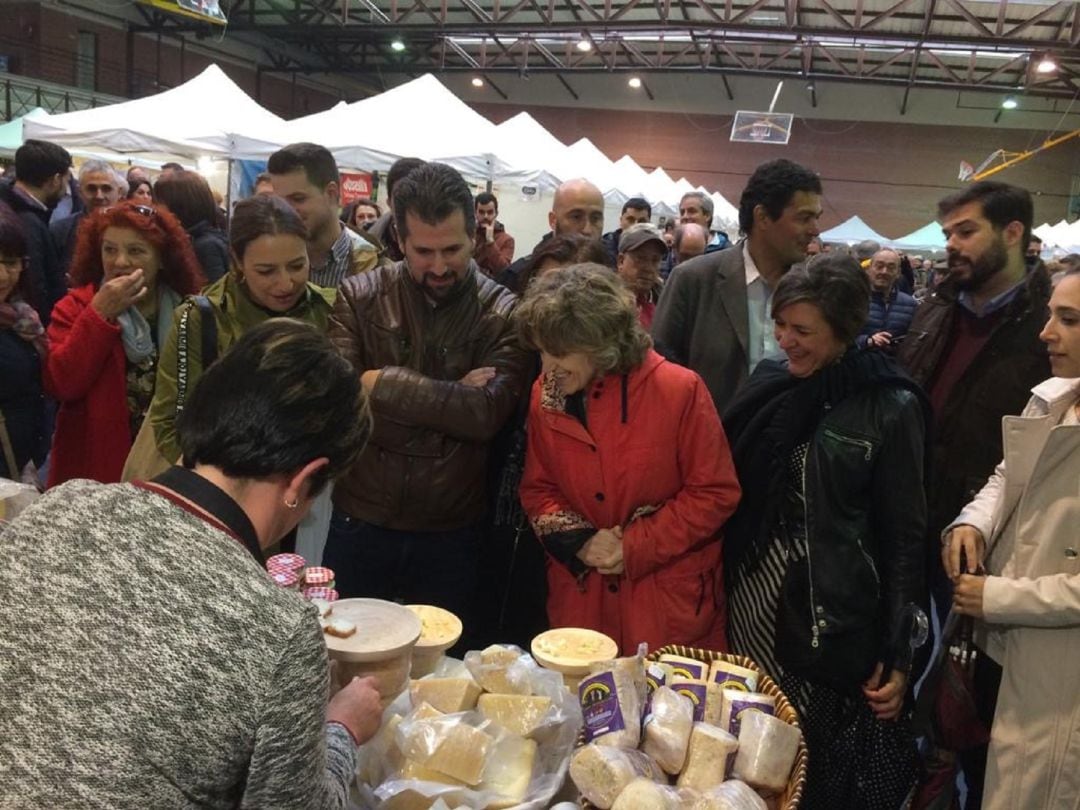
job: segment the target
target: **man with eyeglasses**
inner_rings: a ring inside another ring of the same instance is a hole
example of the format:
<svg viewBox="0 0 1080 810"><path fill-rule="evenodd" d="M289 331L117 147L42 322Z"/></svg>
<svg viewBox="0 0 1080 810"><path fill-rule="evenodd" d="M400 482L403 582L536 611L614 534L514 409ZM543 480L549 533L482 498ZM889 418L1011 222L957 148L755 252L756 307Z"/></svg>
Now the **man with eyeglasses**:
<svg viewBox="0 0 1080 810"><path fill-rule="evenodd" d="M26 232L28 261L26 271L30 277L30 289L33 302L43 324L47 326L53 306L66 292L66 282L59 251L49 231L49 219L52 210L63 195L65 185L68 181L72 163L70 154L60 146L30 138L15 152L15 181L0 184L0 200L7 204L21 221Z"/></svg>
<svg viewBox="0 0 1080 810"><path fill-rule="evenodd" d="M54 222L50 226L50 231L61 255L61 266L66 275L74 250L79 225L86 214L115 205L123 194L126 194L127 182L107 162L100 160L88 160L80 167L78 177L78 191L85 208L71 216Z"/></svg>

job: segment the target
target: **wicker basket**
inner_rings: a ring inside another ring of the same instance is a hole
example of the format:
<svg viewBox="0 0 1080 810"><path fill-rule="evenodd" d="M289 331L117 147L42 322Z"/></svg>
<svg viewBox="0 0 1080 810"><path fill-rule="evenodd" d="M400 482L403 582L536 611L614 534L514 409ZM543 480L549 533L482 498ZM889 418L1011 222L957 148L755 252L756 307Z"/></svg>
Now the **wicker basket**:
<svg viewBox="0 0 1080 810"><path fill-rule="evenodd" d="M789 724L799 727L798 715L777 684L750 658L680 645L667 645L652 652L647 659L651 661L658 661L661 655L671 654L695 659L707 664L720 660L756 671L759 675L758 691L776 699L776 716ZM798 810L805 787L808 757L805 741L800 740L796 757L788 785L779 798L778 810ZM582 806L588 810L594 806L582 799ZM584 737L579 737L579 745L583 743Z"/></svg>

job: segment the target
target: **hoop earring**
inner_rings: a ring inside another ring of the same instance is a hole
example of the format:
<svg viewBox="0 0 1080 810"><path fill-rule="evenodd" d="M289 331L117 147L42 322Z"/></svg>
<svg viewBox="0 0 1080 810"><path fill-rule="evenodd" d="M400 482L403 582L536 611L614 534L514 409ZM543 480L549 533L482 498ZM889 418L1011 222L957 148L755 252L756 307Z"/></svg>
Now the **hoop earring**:
<svg viewBox="0 0 1080 810"><path fill-rule="evenodd" d="M296 509L298 506L298 499L295 499L291 502L287 500L283 502L285 506L290 509Z"/></svg>

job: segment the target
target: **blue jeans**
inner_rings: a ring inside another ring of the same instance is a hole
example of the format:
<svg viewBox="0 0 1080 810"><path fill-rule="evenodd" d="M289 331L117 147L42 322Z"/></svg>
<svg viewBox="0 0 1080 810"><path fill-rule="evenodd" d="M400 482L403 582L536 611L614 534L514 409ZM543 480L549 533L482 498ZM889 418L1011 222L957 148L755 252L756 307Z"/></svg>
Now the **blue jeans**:
<svg viewBox="0 0 1080 810"><path fill-rule="evenodd" d="M387 529L364 522L334 509L322 561L324 565L334 570L339 594L342 598L362 597L375 598L407 604L430 604L440 606L458 615L468 628L477 584L481 533L477 526L447 531L412 532Z"/></svg>

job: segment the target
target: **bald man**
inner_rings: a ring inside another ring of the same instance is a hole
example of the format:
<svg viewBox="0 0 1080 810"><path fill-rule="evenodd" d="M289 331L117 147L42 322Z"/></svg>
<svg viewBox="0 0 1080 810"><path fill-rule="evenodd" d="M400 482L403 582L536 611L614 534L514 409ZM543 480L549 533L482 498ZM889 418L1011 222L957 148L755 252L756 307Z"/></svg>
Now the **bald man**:
<svg viewBox="0 0 1080 810"><path fill-rule="evenodd" d="M556 189L548 219L551 232L545 235L542 241L552 237L573 234L581 234L598 241L603 233L604 211L604 200L600 189L592 183L582 178L576 178L565 182ZM519 282L521 274L531 263L532 253L516 260L499 275L497 281L518 294L522 293Z"/></svg>

